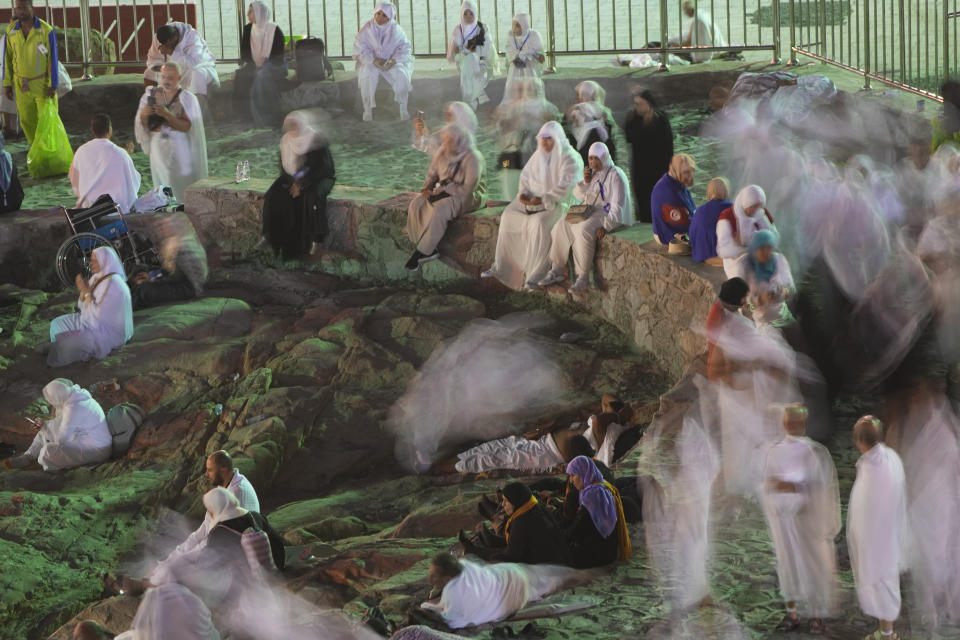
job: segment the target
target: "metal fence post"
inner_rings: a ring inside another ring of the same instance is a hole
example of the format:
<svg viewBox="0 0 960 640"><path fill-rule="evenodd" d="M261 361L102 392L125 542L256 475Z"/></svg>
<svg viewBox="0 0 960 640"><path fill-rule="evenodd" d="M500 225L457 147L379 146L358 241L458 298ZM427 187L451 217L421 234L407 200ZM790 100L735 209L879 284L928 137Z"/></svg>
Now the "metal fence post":
<svg viewBox="0 0 960 640"><path fill-rule="evenodd" d="M949 44L950 40L949 35L950 31L949 29L950 11L948 2L944 0L943 5L944 9L943 14L943 47L944 51L943 66L943 73L941 78L941 82L945 81L950 79L950 49Z"/></svg>
<svg viewBox="0 0 960 640"><path fill-rule="evenodd" d="M91 51L90 17L89 0L79 0L79 4L82 54L81 56L82 68L82 73L81 80L91 80L93 77L89 70ZM64 30L67 28L65 23Z"/></svg>
<svg viewBox="0 0 960 640"><path fill-rule="evenodd" d="M773 25L773 55L772 64L781 64L781 59L780 51L781 47L781 36L780 32L781 28L780 0L771 0L771 17Z"/></svg>
<svg viewBox="0 0 960 640"><path fill-rule="evenodd" d="M547 53L547 67L545 73L556 73L555 34L555 5L554 0L547 0L546 8L548 23L548 45L549 49Z"/></svg>
<svg viewBox="0 0 960 640"><path fill-rule="evenodd" d="M863 1L863 21L864 47L865 61L863 66L864 72L864 81L863 90L870 90L870 79L869 75L871 71L871 44L870 40L871 36L870 21L870 0Z"/></svg>
<svg viewBox="0 0 960 640"><path fill-rule="evenodd" d="M795 0L789 0L789 9L790 13L789 20L790 50L789 65L794 66L798 64L798 60L796 56L796 33Z"/></svg>
<svg viewBox="0 0 960 640"><path fill-rule="evenodd" d="M905 85L907 81L906 54L906 28L905 19L904 0L899 0L898 4L899 32L900 83Z"/></svg>
<svg viewBox="0 0 960 640"><path fill-rule="evenodd" d="M668 25L667 10L668 0L660 0L660 65L657 71L668 71L667 58Z"/></svg>

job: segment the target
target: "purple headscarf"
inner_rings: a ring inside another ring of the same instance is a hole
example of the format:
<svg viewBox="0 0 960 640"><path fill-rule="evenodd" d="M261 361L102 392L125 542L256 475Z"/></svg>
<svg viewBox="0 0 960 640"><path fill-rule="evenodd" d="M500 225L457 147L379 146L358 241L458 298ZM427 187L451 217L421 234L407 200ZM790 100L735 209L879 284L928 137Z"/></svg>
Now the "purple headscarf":
<svg viewBox="0 0 960 640"><path fill-rule="evenodd" d="M579 504L587 510L595 526L602 537L606 538L612 533L617 523L617 508L614 496L603 484L604 480L600 472L592 460L584 456L578 456L569 463L566 470L568 475L578 475L582 481L582 488L579 492Z"/></svg>

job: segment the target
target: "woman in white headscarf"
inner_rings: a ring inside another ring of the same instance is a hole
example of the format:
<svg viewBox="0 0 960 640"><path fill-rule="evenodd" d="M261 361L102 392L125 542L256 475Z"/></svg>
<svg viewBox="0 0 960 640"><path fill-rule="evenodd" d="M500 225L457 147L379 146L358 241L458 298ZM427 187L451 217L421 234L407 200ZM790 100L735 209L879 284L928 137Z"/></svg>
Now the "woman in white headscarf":
<svg viewBox="0 0 960 640"><path fill-rule="evenodd" d="M717 223L717 255L722 258L725 272L728 278L739 277L741 268L738 263L746 253L754 234L761 229L770 229L776 231L771 214L765 209L766 195L762 188L756 185L748 185L739 192L734 201L733 206L721 213Z"/></svg>
<svg viewBox="0 0 960 640"><path fill-rule="evenodd" d="M102 408L91 396L89 392L65 378L57 378L48 383L43 390L44 399L54 408L52 417L41 424L38 432L30 446L21 456L5 460L3 465L7 468L22 468L36 461L45 470L69 469L82 465L103 462L110 458L112 439Z"/></svg>
<svg viewBox="0 0 960 640"><path fill-rule="evenodd" d="M583 178L574 188L573 195L578 202L591 208L575 219L570 219L570 215L558 221L553 228L551 254L552 268L545 278L539 282L539 286L549 286L563 281L565 268L572 248L577 279L570 289L570 293L581 293L587 289L597 242L609 232L622 225L631 226L634 222L628 181L623 171L613 163L606 145L598 142L589 148L589 165L584 167Z"/></svg>
<svg viewBox="0 0 960 640"><path fill-rule="evenodd" d="M356 62L356 66L359 88L363 105L363 121L373 120L372 111L375 106L375 93L380 77L384 78L394 90L395 101L399 104L401 121L409 119L407 105L413 68L412 46L404 31L395 19L396 7L390 2L378 2L373 17L362 26L355 39L353 47L353 58Z"/></svg>
<svg viewBox="0 0 960 640"><path fill-rule="evenodd" d="M470 0L464 0L460 10L460 22L453 30L448 45L447 60L458 65L460 72L460 80L463 100L476 110L480 104L485 104L490 100L485 91L490 75L496 72L497 62L497 55L492 33L480 20L476 4Z"/></svg>
<svg viewBox="0 0 960 640"><path fill-rule="evenodd" d="M530 15L525 13L518 13L513 19L511 32L507 39L505 47L508 66L506 84L507 88L514 80L534 76L539 77L545 60L543 42L538 32L530 28Z"/></svg>
<svg viewBox="0 0 960 640"><path fill-rule="evenodd" d="M459 101L447 103L444 113L444 120L446 125L455 124L476 137L478 126L478 119L473 109L466 103ZM414 138L413 145L415 149L433 155L439 147L441 142L439 132L432 132L421 116L416 116L414 120Z"/></svg>
<svg viewBox="0 0 960 640"><path fill-rule="evenodd" d="M270 10L264 2L256 0L248 6L248 24L244 26L240 48L241 66L235 73L233 97L237 113L242 116L249 114L258 126L271 127L279 124L278 83L287 77L287 66L284 56L285 41L283 32L276 24L270 21Z"/></svg>
<svg viewBox="0 0 960 640"><path fill-rule="evenodd" d="M521 171L518 196L503 211L500 223L494 263L481 277L495 277L511 289L535 288L546 275L550 267L551 230L556 222L566 211L575 182L583 170L583 165L579 157L569 144L559 123L552 121L543 125L538 134L539 147Z"/></svg>
<svg viewBox="0 0 960 640"><path fill-rule="evenodd" d="M316 253L328 230L326 211L327 197L335 184L335 167L328 143L312 125L310 114L302 110L289 113L284 120L284 134L280 143L281 174L265 194L263 213L263 237L259 246L268 244L285 259L296 259L307 253Z"/></svg>
<svg viewBox="0 0 960 640"><path fill-rule="evenodd" d="M478 210L484 206L486 189L483 155L477 150L472 135L456 124L452 124L440 130L441 145L434 154L420 194L409 204L406 230L411 241L417 246L406 266L408 271L416 271L422 263L439 258L438 245L451 221L460 215Z"/></svg>
<svg viewBox="0 0 960 640"><path fill-rule="evenodd" d="M50 367L62 366L79 361L105 358L112 350L125 344L133 335L133 322L131 296L123 266L115 250L110 247L97 247L92 253L90 259L91 275L89 281L79 273L76 278L76 284L80 292L78 303L79 312L60 316L52 320L50 326L50 339L52 343L47 362Z"/></svg>
<svg viewBox="0 0 960 640"><path fill-rule="evenodd" d="M605 90L596 82L589 80L577 83L574 89L577 102L570 106L565 113L562 124L569 133L569 140L581 156L584 164L588 163L589 147L596 142L603 142L608 148L611 157L616 161L616 149L613 138L615 122L611 112L605 105Z"/></svg>

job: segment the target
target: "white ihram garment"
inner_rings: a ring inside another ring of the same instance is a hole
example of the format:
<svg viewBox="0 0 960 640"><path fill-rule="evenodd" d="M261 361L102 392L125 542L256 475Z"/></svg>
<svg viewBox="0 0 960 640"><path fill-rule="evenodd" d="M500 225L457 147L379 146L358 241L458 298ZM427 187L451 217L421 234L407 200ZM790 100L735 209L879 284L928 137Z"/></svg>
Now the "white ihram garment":
<svg viewBox="0 0 960 640"><path fill-rule="evenodd" d="M198 31L187 24L180 22L170 22L180 33L180 40L170 56L160 54L159 45L155 35L147 55L147 67L143 78L160 84L160 72L151 70L157 65L161 65L166 62L176 62L181 68L181 85L195 95L207 95L208 84L219 86L220 82L216 67L216 59Z"/></svg>
<svg viewBox="0 0 960 640"><path fill-rule="evenodd" d="M65 379L59 378L47 384L43 391L44 398L57 410L52 420L47 420L24 454L34 459L47 471L72 468L82 465L106 461L110 456L112 439L103 410L87 391Z"/></svg>
<svg viewBox="0 0 960 640"><path fill-rule="evenodd" d="M119 205L124 213L128 212L137 199L141 181L141 177L128 153L107 138L96 138L82 145L76 150L69 174L73 192L78 199L75 207L82 208L91 206L100 195L107 194Z"/></svg>
<svg viewBox="0 0 960 640"><path fill-rule="evenodd" d="M381 26L372 18L361 27L354 41L352 57L355 61L359 87L364 110L368 112L376 106L375 97L376 87L382 76L393 89L395 100L405 112L411 85L413 66L412 45L402 28L393 17L394 9L392 3L382 2L376 6L391 18L389 22ZM375 59L394 60L395 65L388 70L383 70L374 65Z"/></svg>

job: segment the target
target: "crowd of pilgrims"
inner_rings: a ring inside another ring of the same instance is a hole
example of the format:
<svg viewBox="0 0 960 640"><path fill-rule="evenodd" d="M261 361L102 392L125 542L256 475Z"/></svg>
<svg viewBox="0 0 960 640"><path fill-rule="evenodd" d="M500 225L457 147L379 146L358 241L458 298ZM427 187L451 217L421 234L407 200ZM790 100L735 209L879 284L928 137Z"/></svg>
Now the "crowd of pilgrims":
<svg viewBox="0 0 960 640"><path fill-rule="evenodd" d="M501 143L497 165L505 198L493 264L482 274L518 291L564 283L572 253L574 295L587 291L597 242L610 232L643 221L651 224L657 244L723 270L727 277L706 321L707 367L681 390L682 401L665 397L646 431L628 404L606 395L593 415L476 445L434 465L434 473L566 472L566 478L508 483L479 503L480 524L458 535L461 551L481 561L437 554L428 572L435 596L412 611L409 622L455 629L503 620L530 602L584 579L581 571L631 559L630 525L644 520L652 563L666 575L677 604L688 607L707 598L710 500L717 477L726 495L759 502L769 523L786 612L778 630L795 631L805 615L810 633L821 634L836 605L836 536L841 528L837 474L823 441L830 434L828 397L851 380L883 390L889 424L867 414L853 425L853 442L861 454L847 512L846 535L859 605L879 621L878 640L893 640L900 607L900 568L910 567L919 611L931 628L960 614L960 581L952 535L960 523L955 370L960 357L960 293L959 152L948 143L931 156L928 132L908 134L909 157L900 161L883 148L848 154L843 167L827 159L826 146L791 147L781 135L771 93L789 86L801 102L843 137L845 119L877 122L877 113L825 93L820 79L798 83L774 74L743 74L741 90L752 99L730 103L711 123L739 188L731 201L730 180L714 176L699 207L691 194L697 164L690 154L674 153L670 122L649 90L637 87L622 130L632 152L630 177L616 164L615 119L597 82L579 82L574 103L563 112L546 100L542 81L543 43L524 13L516 15L506 47L507 77L502 103L487 113ZM106 576L107 591L144 595L127 638L296 637L270 584L286 561L282 540L261 514L256 492L223 450L206 459L205 521L164 559L135 576ZM408 207L407 232L415 250L405 267L413 272L435 258L450 221L487 204L486 166L475 139L488 81L498 63L494 44L473 3L466 1L447 53L458 66L463 100L446 105L443 126L434 132L420 114L412 122L414 147L430 156L425 181ZM50 321L50 366L103 358L133 337L133 308L202 295L206 258L195 236L181 228L163 263L169 277L161 283L127 278L115 250L101 246L91 255L91 277L78 276L78 311ZM170 185L177 197L207 170L202 111L207 84L219 81L206 46L190 26L175 22L157 32L146 90L136 118L137 139L150 155L155 184ZM307 111L284 115L279 177L265 194L262 243L288 259L315 252L327 233L326 200L336 178L330 146ZM109 459L112 441L103 410L86 389L59 377L42 390L54 412L23 454L3 460L7 469L65 469ZM411 48L390 2L381 2L357 35L354 52L365 119L371 119L378 79L388 81L405 120L412 68ZM252 2L234 96L259 124L276 122L274 86L285 74L282 34L261 2ZM102 162L80 163L70 174L81 207L107 192L125 208L133 207L139 185L125 154L109 148L110 120L98 115L90 125L95 139L76 153ZM616 479L610 468L639 442L643 450L638 472ZM805 304L794 270L815 281L820 305ZM442 637L415 623L394 634L407 640ZM113 637L89 620L77 626L75 638ZM0 187L16 178L7 153L0 165Z"/></svg>

